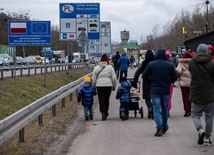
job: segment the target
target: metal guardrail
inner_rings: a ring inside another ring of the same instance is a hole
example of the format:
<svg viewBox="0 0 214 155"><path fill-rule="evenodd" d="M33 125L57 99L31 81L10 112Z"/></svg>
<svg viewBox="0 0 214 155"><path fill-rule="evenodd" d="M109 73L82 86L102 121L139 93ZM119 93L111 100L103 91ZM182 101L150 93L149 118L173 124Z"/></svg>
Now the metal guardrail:
<svg viewBox="0 0 214 155"><path fill-rule="evenodd" d="M18 77L22 77L24 75L31 76L29 75L35 74L33 75L40 74L44 74L46 69L47 72L54 72L64 70L74 69L86 67L88 65L85 63L64 63L60 64L46 64L46 68L45 65L37 65L19 66L4 66L0 68L0 79L2 79L2 80L6 77L10 77L14 78L20 76Z"/></svg>
<svg viewBox="0 0 214 155"><path fill-rule="evenodd" d="M83 77L62 87L52 92L37 100L32 103L9 116L2 120L0 120L0 145L7 141L12 136L19 131L19 140L24 142L24 128L32 121L38 117L38 122L40 126L42 123L42 114L51 107L52 107L52 115L56 116L56 104L60 102L62 99L62 106L64 106L65 98L66 96L70 95L70 102L72 99L72 93L76 91L82 86L83 82ZM92 73L90 73L89 76L92 76Z"/></svg>

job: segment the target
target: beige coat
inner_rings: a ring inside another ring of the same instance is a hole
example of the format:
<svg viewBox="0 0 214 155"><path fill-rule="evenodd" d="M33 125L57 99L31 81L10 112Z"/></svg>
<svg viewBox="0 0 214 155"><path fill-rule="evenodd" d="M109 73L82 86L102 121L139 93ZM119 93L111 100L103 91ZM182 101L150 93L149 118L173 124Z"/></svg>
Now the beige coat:
<svg viewBox="0 0 214 155"><path fill-rule="evenodd" d="M116 81L117 83L116 75L114 69L111 65L108 65L106 61L102 61L94 68L93 72L92 81L92 85L98 87L111 87L116 88ZM101 72L100 71L103 67L105 67ZM101 73L98 76L99 71Z"/></svg>
<svg viewBox="0 0 214 155"><path fill-rule="evenodd" d="M177 71L180 86L186 87L190 87L191 75L189 71L189 64L190 58L180 58L179 61L179 63L176 69L176 73Z"/></svg>

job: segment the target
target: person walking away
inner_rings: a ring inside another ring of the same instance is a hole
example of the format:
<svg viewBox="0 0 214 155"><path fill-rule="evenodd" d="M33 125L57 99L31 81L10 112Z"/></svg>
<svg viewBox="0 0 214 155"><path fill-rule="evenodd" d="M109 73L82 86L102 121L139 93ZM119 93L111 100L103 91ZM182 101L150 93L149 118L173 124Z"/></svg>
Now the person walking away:
<svg viewBox="0 0 214 155"><path fill-rule="evenodd" d="M118 63L117 63L120 57L119 51L117 51L115 56L113 58L113 64L116 75L116 76L118 80L119 74L119 67Z"/></svg>
<svg viewBox="0 0 214 155"><path fill-rule="evenodd" d="M133 55L131 55L130 59L131 67L129 68L133 69L133 64L134 66L135 59Z"/></svg>
<svg viewBox="0 0 214 155"><path fill-rule="evenodd" d="M175 69L172 63L167 60L166 51L163 49L158 49L158 50L155 55L155 60L149 63L145 69L142 75L143 78L151 78L151 96L153 108L154 118L156 124L156 128L157 130L154 136L161 136L166 133L166 132L169 128L168 123L168 114L167 105L169 101L170 93L170 84L177 80L177 77Z"/></svg>
<svg viewBox="0 0 214 155"><path fill-rule="evenodd" d="M84 110L85 120L87 121L90 120L88 119L93 120L93 111L92 107L93 103L93 95L96 95L96 90L93 86L92 88L90 77L87 75L85 76L84 77L84 83L80 90L78 92L77 98L77 102L80 102L82 99L82 104L84 108Z"/></svg>
<svg viewBox="0 0 214 155"><path fill-rule="evenodd" d="M177 76L178 74L179 83L181 90L182 97L184 110L185 112L184 117L189 117L191 114L191 103L189 99L190 90L190 86L191 76L189 70L189 62L192 57L191 53L189 51L185 51L187 52L184 52L183 57L179 59L179 62L177 67L176 68Z"/></svg>
<svg viewBox="0 0 214 155"><path fill-rule="evenodd" d="M93 72L92 81L92 85L97 88L98 97L99 103L100 111L102 115L102 119L104 122L109 114L108 112L109 108L109 100L111 93L112 89L114 91L116 87L116 83L117 81L115 72L112 66L108 64L108 59L106 54L103 54L101 57L100 63L94 68Z"/></svg>
<svg viewBox="0 0 214 155"><path fill-rule="evenodd" d="M211 56L213 60L214 58L214 49L212 45L210 44L206 45L208 46L208 52Z"/></svg>
<svg viewBox="0 0 214 155"><path fill-rule="evenodd" d="M209 145L213 142L210 140L212 132L213 126L214 104L214 80L213 82L214 76L214 61L212 61L212 58L210 54L208 54L208 48L206 44L199 44L197 48L197 53L189 62L189 69L191 76L190 90L190 94L189 98L192 103L192 107L191 111L192 117L195 127L198 132L198 144L201 145L204 143L205 145ZM203 126L200 119L202 116L204 111L205 115L205 129L204 131Z"/></svg>
<svg viewBox="0 0 214 155"><path fill-rule="evenodd" d="M173 91L174 83L171 83L170 86L170 95L168 104L167 109L168 107L168 115L170 118L170 111L172 107L172 97ZM173 62L171 60L172 56L170 52L167 50L166 53L166 55L168 59L168 61ZM175 67L175 66L173 63L174 67Z"/></svg>
<svg viewBox="0 0 214 155"><path fill-rule="evenodd" d="M120 77L119 81L121 82L121 79L123 75L123 73L126 78L127 76L128 69L130 62L130 61L128 57L126 56L126 52L123 52L119 60L118 59L118 63L120 70Z"/></svg>
<svg viewBox="0 0 214 155"><path fill-rule="evenodd" d="M120 99L120 115L122 120L125 121L123 120L128 120L129 116L129 106L131 99L130 93L131 85L127 80L126 77L122 77L121 80L121 84L118 88L116 95L116 99Z"/></svg>
<svg viewBox="0 0 214 155"><path fill-rule="evenodd" d="M142 96L145 101L146 105L147 105L148 113L148 119L153 119L153 109L151 100L150 91L151 90L150 87L151 81L150 83L150 78L143 78L142 81L143 79L142 86ZM145 55L145 59L141 64L140 66L136 71L134 75L134 82L137 86L137 84L140 74L142 74L146 67L147 67L148 63L154 60L154 52L153 54L152 50L147 50L146 54Z"/></svg>

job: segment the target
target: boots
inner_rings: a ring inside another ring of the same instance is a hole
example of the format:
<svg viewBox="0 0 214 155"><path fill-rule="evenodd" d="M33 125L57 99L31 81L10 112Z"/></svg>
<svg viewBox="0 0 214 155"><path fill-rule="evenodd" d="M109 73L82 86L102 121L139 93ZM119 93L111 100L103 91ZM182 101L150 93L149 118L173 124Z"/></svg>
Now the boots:
<svg viewBox="0 0 214 155"><path fill-rule="evenodd" d="M153 115L153 109L152 108L148 108L148 119L153 119L154 118Z"/></svg>
<svg viewBox="0 0 214 155"><path fill-rule="evenodd" d="M159 137L163 135L163 130L161 129L157 129L157 131L154 136Z"/></svg>
<svg viewBox="0 0 214 155"><path fill-rule="evenodd" d="M107 117L105 113L102 113L102 121L105 121Z"/></svg>
<svg viewBox="0 0 214 155"><path fill-rule="evenodd" d="M189 117L191 114L191 112L186 110L185 111L184 117Z"/></svg>
<svg viewBox="0 0 214 155"><path fill-rule="evenodd" d="M85 116L85 120L88 121L89 121L89 117L87 116Z"/></svg>
<svg viewBox="0 0 214 155"><path fill-rule="evenodd" d="M89 116L90 120L93 120L93 114L90 114Z"/></svg>

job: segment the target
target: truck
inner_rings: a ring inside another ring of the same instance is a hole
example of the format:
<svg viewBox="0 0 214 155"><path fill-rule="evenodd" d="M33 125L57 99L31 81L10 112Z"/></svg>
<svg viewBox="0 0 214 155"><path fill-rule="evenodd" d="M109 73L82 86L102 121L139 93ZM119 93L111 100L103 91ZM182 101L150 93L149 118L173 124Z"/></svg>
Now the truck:
<svg viewBox="0 0 214 155"><path fill-rule="evenodd" d="M41 57L45 57L45 55L47 59L48 58L50 62L52 62L53 56L53 52L51 48L52 47L43 47L42 51L41 52Z"/></svg>
<svg viewBox="0 0 214 155"><path fill-rule="evenodd" d="M53 57L55 60L55 62L60 63L65 63L65 59L66 55L65 57L65 51L63 50L53 50Z"/></svg>
<svg viewBox="0 0 214 155"><path fill-rule="evenodd" d="M74 52L73 54L73 58L72 62L82 62L82 61L86 62L88 59L88 54L79 52Z"/></svg>

